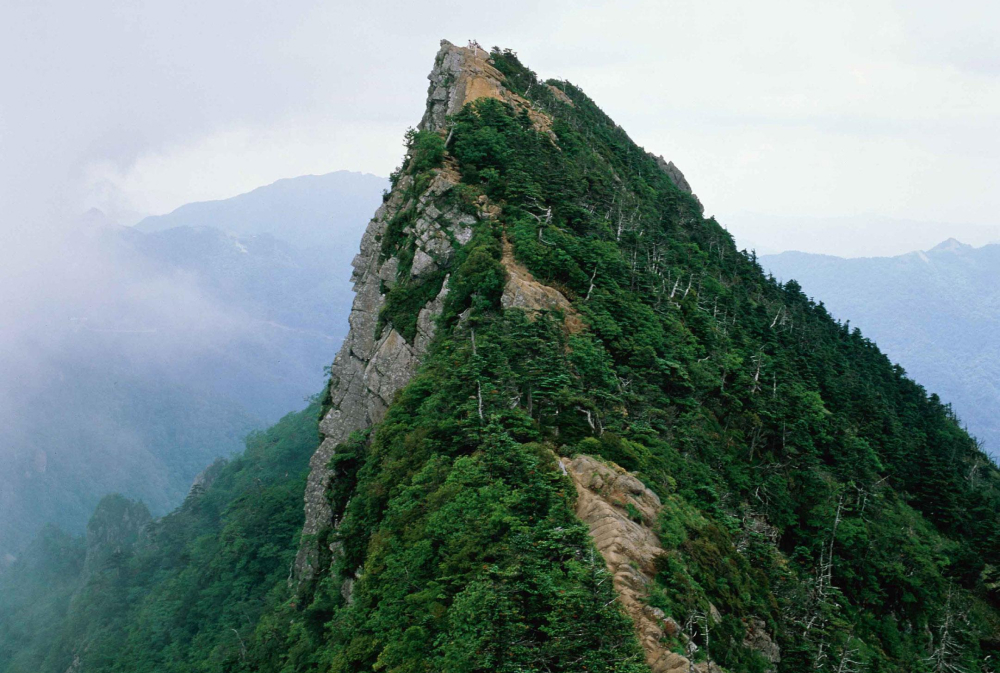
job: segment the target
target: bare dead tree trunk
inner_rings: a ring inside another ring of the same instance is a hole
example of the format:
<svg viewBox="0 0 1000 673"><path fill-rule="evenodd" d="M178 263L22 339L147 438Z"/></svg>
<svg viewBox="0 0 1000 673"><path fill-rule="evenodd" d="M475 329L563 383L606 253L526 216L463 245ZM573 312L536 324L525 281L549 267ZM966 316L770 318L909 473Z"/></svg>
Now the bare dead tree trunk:
<svg viewBox="0 0 1000 673"><path fill-rule="evenodd" d="M481 383L478 373L476 382L477 388L477 401L478 415L481 421L484 419L482 394ZM475 330L471 329L471 340L473 356L477 356L477 347L476 343Z"/></svg>
<svg viewBox="0 0 1000 673"><path fill-rule="evenodd" d="M693 273L692 273L689 278L689 282L686 288L682 297L682 300L684 297L685 299L688 294L692 286L693 282Z"/></svg>
<svg viewBox="0 0 1000 673"><path fill-rule="evenodd" d="M673 299L678 288L681 279L680 275L676 280L672 290L669 296L670 299Z"/></svg>
<svg viewBox="0 0 1000 673"><path fill-rule="evenodd" d="M750 392L753 394L759 391L761 386L759 381L762 363L762 352L760 351L752 358L756 363L756 369Z"/></svg>
<svg viewBox="0 0 1000 673"><path fill-rule="evenodd" d="M595 281L596 276L599 266L597 263L591 277L589 287L584 301L589 301L592 292L595 286L594 279Z"/></svg>
<svg viewBox="0 0 1000 673"><path fill-rule="evenodd" d="M937 643L931 655L924 659L931 667L932 673L966 673L967 669L961 664L962 651L958 635L961 631L961 625L967 621L968 615L965 609L958 609L955 605L954 587L949 587L945 609L937 628Z"/></svg>

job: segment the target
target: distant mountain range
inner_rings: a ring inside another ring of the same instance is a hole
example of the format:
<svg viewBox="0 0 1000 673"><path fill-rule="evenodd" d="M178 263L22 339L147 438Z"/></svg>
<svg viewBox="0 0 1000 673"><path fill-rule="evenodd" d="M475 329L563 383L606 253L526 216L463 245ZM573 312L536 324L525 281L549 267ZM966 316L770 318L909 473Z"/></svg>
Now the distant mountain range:
<svg viewBox="0 0 1000 673"><path fill-rule="evenodd" d="M340 172L285 180L230 199L186 205L167 215L148 218L132 228L111 224L98 212L91 212L69 231L70 245L76 250L66 263L87 269L79 288L60 287L60 301L40 303L34 313L35 323L23 336L24 350L0 356L2 395L11 401L0 415L0 560L13 555L43 524L54 523L72 532L80 532L100 497L115 491L146 502L154 514L162 514L181 502L195 476L215 459L242 449L245 435L305 406L305 399L322 389L325 370L345 335L351 298L350 265L367 222L388 182L373 175ZM60 277L58 286L75 284Z"/></svg>
<svg viewBox="0 0 1000 673"><path fill-rule="evenodd" d="M786 251L796 251L845 257L887 257L905 254L915 249L926 249L940 243L942 231L960 231L963 239L978 246L1000 241L1000 224L980 224L909 220L865 214L826 217L786 216L743 212L722 217L726 227L734 236L739 247L756 250L759 255L771 255Z"/></svg>
<svg viewBox="0 0 1000 673"><path fill-rule="evenodd" d="M835 317L859 328L919 383L951 404L961 420L993 456L1000 456L1000 245L996 244L975 248L951 238L929 250L892 257L848 258L793 252L759 257L762 266L781 280L796 279L805 293L823 302Z"/></svg>
<svg viewBox="0 0 1000 673"><path fill-rule="evenodd" d="M388 180L369 174L346 171L338 171L323 175L311 175L279 180L274 183L228 199L187 204L165 215L147 217L135 225L136 230L147 233L184 226L193 227L205 226L245 236L269 234L301 247L315 246L342 250L343 257L353 257L356 251L352 244L358 240L365 224L371 216L379 194L389 186ZM344 223L355 223L350 232L344 231Z"/></svg>

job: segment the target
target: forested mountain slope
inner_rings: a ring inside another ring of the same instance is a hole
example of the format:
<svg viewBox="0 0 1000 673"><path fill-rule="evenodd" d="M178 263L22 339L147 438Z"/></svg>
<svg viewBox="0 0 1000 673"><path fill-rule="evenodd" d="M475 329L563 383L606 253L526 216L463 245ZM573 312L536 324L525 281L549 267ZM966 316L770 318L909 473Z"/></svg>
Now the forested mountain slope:
<svg viewBox="0 0 1000 673"><path fill-rule="evenodd" d="M319 413L322 444L311 460L298 556L287 525L236 530L193 544L220 550L219 582L200 582L195 553L123 552L117 571L124 600L114 608L90 608L85 629L73 628L73 604L59 643L74 671L614 671L618 672L993 671L1000 644L998 576L1000 475L938 399L907 378L863 334L838 323L794 283L777 284L704 212L676 167L643 151L579 89L563 81L541 82L509 52L443 44L432 71L427 112L360 247L350 330ZM239 513L262 492L242 481L216 501ZM133 582L143 568L168 565L175 574L147 584ZM242 568L264 552L287 567ZM190 550L192 535L179 529L171 544Z"/></svg>
<svg viewBox="0 0 1000 673"><path fill-rule="evenodd" d="M11 568L0 574L0 670L14 672L105 670L152 671L227 670L222 666L240 651L241 632L275 605L273 590L283 588L302 522L301 497L309 456L315 448L316 405L286 417L265 433L251 435L244 453L228 462L219 461L206 470L178 510L152 522L144 505L114 495L103 499L89 522L85 539L76 538L47 527Z"/></svg>
<svg viewBox="0 0 1000 673"><path fill-rule="evenodd" d="M781 280L795 279L802 284L804 293L822 300L833 316L857 326L915 378L953 405L960 420L994 457L1000 454L1000 335L1000 244L974 248L951 239L927 251L891 257L849 259L793 252L760 257L761 265Z"/></svg>

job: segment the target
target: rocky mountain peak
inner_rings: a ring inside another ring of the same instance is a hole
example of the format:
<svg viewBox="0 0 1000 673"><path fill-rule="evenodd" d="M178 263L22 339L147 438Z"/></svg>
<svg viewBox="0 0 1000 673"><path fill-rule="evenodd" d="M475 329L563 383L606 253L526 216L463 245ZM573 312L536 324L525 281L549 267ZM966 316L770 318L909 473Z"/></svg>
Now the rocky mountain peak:
<svg viewBox="0 0 1000 673"><path fill-rule="evenodd" d="M349 318L350 330L332 365L328 399L320 424L322 443L312 458L305 496L304 540L296 563L296 575L303 580L313 576L316 561L322 553L317 538L337 524L325 492L334 474L328 465L337 448L354 433L380 422L397 391L407 384L416 371L432 339L448 292L448 271L457 248L470 241L473 225L479 218L492 216L489 207L480 208L478 217L463 210L451 192L461 179L455 169L446 164L431 170L425 182L417 181L405 167L369 224L362 239L360 252L352 262L355 297ZM442 135L448 118L468 101L490 96L517 104L517 97L503 86L504 75L489 63L489 53L474 43L459 48L444 40L431 73L427 109L419 127L420 131ZM428 299L415 308L413 326L404 329L387 317L387 300L392 292L411 292L428 293Z"/></svg>
<svg viewBox="0 0 1000 673"><path fill-rule="evenodd" d="M313 456L305 497L306 522L296 568L299 579L312 578L317 560L329 551L336 553L335 545L324 551L319 540L338 523L325 494L335 472L328 466L339 445L349 440L351 434L380 423L396 393L410 381L427 352L448 296L451 263L456 251L470 241L475 223L496 219L501 207L480 194L472 213L453 192L462 179L449 152L451 118L468 103L482 99L496 99L527 115L534 129L559 146L545 102L528 100L535 89L552 104L576 107L571 97L551 81L543 85L531 72L528 85L512 86L494 59L499 57L472 40L463 48L443 39L430 73L426 109L417 132L444 139L441 163L420 176L413 173L414 146L391 190L369 224L352 265L355 297L349 320L351 329L333 364L327 405L320 423L321 445ZM533 315L543 311L560 310L570 333L582 329L581 319L562 292L537 281L526 268L516 262L507 241L501 261L507 276L502 302L504 309L517 308ZM678 189L691 194L690 186L675 165L657 157L657 164ZM416 325L402 326L391 318L401 302L410 302L413 296L423 297L423 304L406 310ZM551 208L544 216L536 215L540 221L551 221Z"/></svg>
<svg viewBox="0 0 1000 673"><path fill-rule="evenodd" d="M418 127L422 130L440 131L446 127L447 117L460 111L465 104L481 98L492 98L504 101L519 109L525 109L538 130L550 132L552 118L538 110L525 98L509 90L505 84L505 76L493 64L490 52L471 40L467 47L459 47L446 40L442 40L440 49L435 59L434 67L428 77L430 81L426 111Z"/></svg>

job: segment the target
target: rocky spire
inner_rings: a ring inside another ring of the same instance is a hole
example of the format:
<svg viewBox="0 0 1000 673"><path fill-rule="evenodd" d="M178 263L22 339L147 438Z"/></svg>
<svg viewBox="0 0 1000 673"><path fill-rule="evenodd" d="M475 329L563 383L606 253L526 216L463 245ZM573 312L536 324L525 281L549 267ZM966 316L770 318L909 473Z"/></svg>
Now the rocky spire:
<svg viewBox="0 0 1000 673"><path fill-rule="evenodd" d="M354 258L352 278L356 295L349 318L350 330L332 365L329 392L329 409L320 422L321 443L311 460L305 495L305 519L302 542L296 561L296 576L307 580L315 571L320 533L336 524L325 495L331 474L328 464L337 446L348 439L353 432L371 427L382 419L396 392L406 385L415 372L431 340L448 290L447 278L440 292L419 311L416 335L411 342L389 325L381 325L379 319L387 294L397 282L419 278L431 271L449 268L455 245L467 243L475 218L446 203L445 194L459 182L459 175L446 167L435 170L434 178L422 193L414 194L412 176L402 175L369 224L362 239L360 253ZM488 63L489 54L478 47L462 48L443 40L431 74L426 112L419 126L421 130L443 132L447 116L459 110L467 101L484 96L504 97L503 75ZM381 243L389 221L412 208L414 223L404 233L414 238L413 262L402 279L398 256L384 254Z"/></svg>
<svg viewBox="0 0 1000 673"><path fill-rule="evenodd" d="M538 130L551 134L551 118L533 107L528 100L506 88L503 74L492 65L489 52L472 42L466 47L458 47L443 39L433 69L428 77L430 83L426 110L418 129L439 131L445 128L448 116L457 113L465 104L481 98L493 98L501 100L526 111Z"/></svg>
<svg viewBox="0 0 1000 673"><path fill-rule="evenodd" d="M418 127L421 130L440 130L445 127L447 116L457 113L465 103L480 97L502 98L504 76L489 63L489 53L474 43L467 47L459 47L443 39L433 69L428 77L430 81L426 111Z"/></svg>

